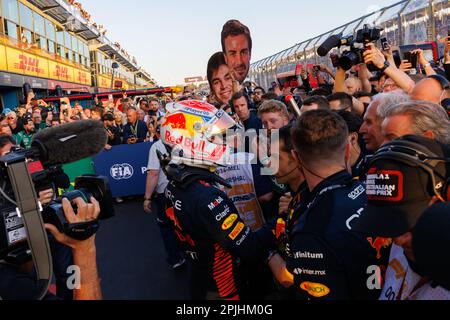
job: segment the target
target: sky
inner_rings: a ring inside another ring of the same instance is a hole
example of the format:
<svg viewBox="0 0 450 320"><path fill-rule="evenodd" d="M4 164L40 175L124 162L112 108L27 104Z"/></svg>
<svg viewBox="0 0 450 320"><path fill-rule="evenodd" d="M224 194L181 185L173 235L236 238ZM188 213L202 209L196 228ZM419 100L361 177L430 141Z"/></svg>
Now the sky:
<svg viewBox="0 0 450 320"><path fill-rule="evenodd" d="M224 23L231 19L238 19L250 28L253 40L252 62L254 62L353 20L377 8L381 8L399 2L395 0L349 0L345 1L327 0L306 1L302 0L229 0L221 2L210 0L193 0L189 1L175 0L90 0L80 0L83 6L91 15L96 23L105 26L108 31L107 37L114 42L119 42L131 55L136 56L139 65L149 72L159 85L167 86L183 84L186 77L205 76L207 63L211 55L221 50L220 35Z"/></svg>

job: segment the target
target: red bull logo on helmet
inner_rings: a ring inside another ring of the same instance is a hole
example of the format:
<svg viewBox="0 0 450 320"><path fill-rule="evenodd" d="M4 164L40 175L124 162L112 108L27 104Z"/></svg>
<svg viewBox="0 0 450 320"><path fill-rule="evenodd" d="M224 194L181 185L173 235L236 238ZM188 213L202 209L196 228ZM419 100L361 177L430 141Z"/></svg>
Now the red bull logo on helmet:
<svg viewBox="0 0 450 320"><path fill-rule="evenodd" d="M187 123L185 115L181 113L177 113L177 114L170 115L166 117L165 121L162 125L163 127L171 125L172 129L181 129L186 130L187 127L186 124Z"/></svg>
<svg viewBox="0 0 450 320"><path fill-rule="evenodd" d="M186 137L182 135L177 136L173 135L170 131L166 131L165 136L165 140L171 145L176 145L181 146L183 150L189 151L192 154L185 154L186 158L187 157L191 156L197 159L202 159L208 161L215 162L219 161L226 152L228 146L224 145L219 145L208 143L204 140L196 142L190 138Z"/></svg>

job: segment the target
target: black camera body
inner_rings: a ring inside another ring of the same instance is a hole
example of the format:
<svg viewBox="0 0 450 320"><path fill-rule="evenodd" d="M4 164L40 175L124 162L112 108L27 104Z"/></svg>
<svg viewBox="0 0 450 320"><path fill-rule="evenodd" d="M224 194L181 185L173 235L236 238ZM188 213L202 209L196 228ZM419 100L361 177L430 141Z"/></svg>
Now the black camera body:
<svg viewBox="0 0 450 320"><path fill-rule="evenodd" d="M0 200L0 259L18 265L31 260L31 253L28 245L26 228L15 198L10 175L6 168L15 163L26 162L29 173L33 183L33 187L37 194L41 191L49 189L66 188L70 186L69 179L64 173L61 167L57 165L44 167L40 161L32 161L28 159L38 159L38 153L35 149L23 151L14 151L0 159L0 187L1 191ZM62 199L66 198L70 200L80 197L88 204L92 195L99 203L101 210L99 220L108 219L114 215L113 201L107 178L93 175L84 175L75 180L75 191L64 194L44 207L40 208L43 222L55 225L59 231L77 240L85 240L92 236L98 229L99 225L98 221L81 224L69 224L65 217L62 205Z"/></svg>
<svg viewBox="0 0 450 320"><path fill-rule="evenodd" d="M354 66L364 62L364 58L363 55L369 43L375 42L381 39L381 35L382 29L376 28L372 28L366 24L362 29L357 31L356 36L351 35L343 37L342 35L336 36L332 36L324 42L322 46L323 54L325 54L335 47L339 48L345 46L349 46L350 50L343 51L341 56L338 61L337 66L339 66L346 71L350 70ZM369 71L377 71L377 68L372 65L368 65ZM362 44L363 46L358 46L358 44Z"/></svg>
<svg viewBox="0 0 450 320"><path fill-rule="evenodd" d="M364 25L363 29L357 31L356 38L352 39L347 39L344 41L350 45L350 50L343 52L339 60L339 64L345 71L350 70L354 66L360 64L364 62L364 53L368 44L375 42L381 39L381 33L382 29L376 28L370 28L369 25ZM378 70L372 65L368 65L368 69L373 72ZM356 44L363 44L365 47L357 47Z"/></svg>
<svg viewBox="0 0 450 320"><path fill-rule="evenodd" d="M109 187L109 183L106 177L90 175L85 175L76 179L75 184L75 190L64 194L60 197L48 205L44 207L42 214L45 223L51 224L57 227L59 231L76 240L86 240L96 233L99 227L99 222L97 221L86 223L74 224L70 224L65 217L61 199L67 198L70 202L77 198L81 198L87 203L89 203L92 196L99 201L100 207L100 213L99 220L103 220L111 218L114 212L112 195ZM73 207L76 214L77 207Z"/></svg>

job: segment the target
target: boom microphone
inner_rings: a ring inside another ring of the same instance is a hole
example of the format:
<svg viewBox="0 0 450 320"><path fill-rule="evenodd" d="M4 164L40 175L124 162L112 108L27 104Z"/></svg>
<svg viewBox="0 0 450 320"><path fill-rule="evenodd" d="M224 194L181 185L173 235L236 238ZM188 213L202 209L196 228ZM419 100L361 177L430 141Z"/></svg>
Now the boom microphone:
<svg viewBox="0 0 450 320"><path fill-rule="evenodd" d="M321 44L317 50L317 54L322 57L326 56L332 49L340 45L341 43L341 41L342 35L333 35L326 39L322 45Z"/></svg>
<svg viewBox="0 0 450 320"><path fill-rule="evenodd" d="M97 154L103 150L107 142L107 133L101 122L90 120L84 120L42 130L34 136L30 153L38 157L44 165L52 165L72 163Z"/></svg>

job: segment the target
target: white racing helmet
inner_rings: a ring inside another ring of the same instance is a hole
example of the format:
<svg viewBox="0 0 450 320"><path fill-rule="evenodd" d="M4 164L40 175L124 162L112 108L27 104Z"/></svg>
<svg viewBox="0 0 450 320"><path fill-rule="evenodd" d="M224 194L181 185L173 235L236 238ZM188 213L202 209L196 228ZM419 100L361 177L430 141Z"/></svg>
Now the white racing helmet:
<svg viewBox="0 0 450 320"><path fill-rule="evenodd" d="M194 100L188 100L165 105L167 112L162 121L161 130L161 138L164 144L171 149L171 159L172 163L181 164L208 169L212 169L221 166L228 165L230 154L230 148L227 144L225 138L230 138L225 136L228 130L233 129L239 129L237 123L225 112L206 102Z"/></svg>

